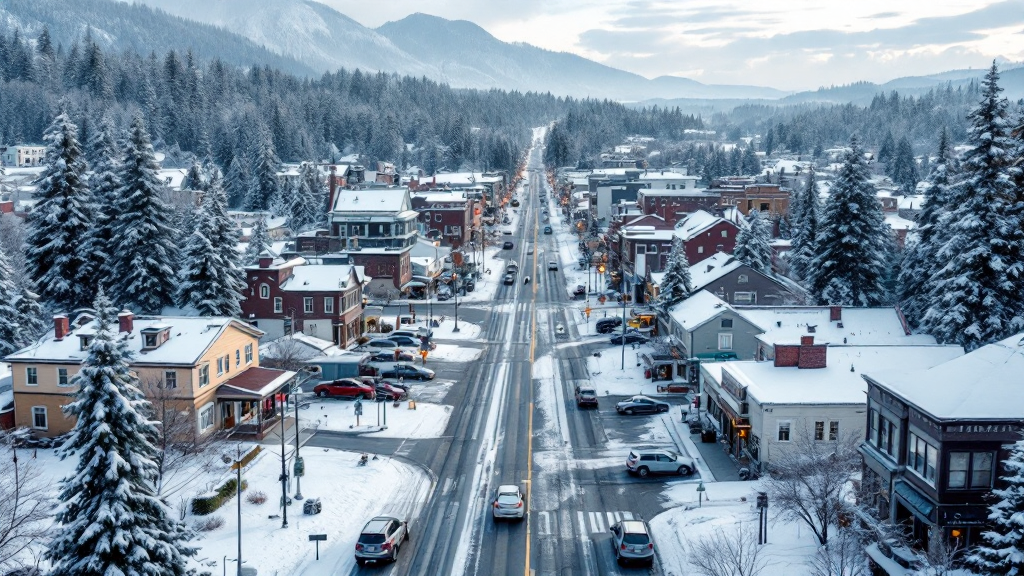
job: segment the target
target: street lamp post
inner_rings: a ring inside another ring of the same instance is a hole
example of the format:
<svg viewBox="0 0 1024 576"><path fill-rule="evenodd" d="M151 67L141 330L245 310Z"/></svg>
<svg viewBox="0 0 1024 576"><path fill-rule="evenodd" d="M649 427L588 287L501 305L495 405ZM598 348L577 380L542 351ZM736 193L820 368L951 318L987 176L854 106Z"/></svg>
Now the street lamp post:
<svg viewBox="0 0 1024 576"><path fill-rule="evenodd" d="M626 294L625 290L626 286L624 273L624 269L620 267L620 272L621 276L620 281L620 291L622 299L622 325L621 370L624 370L625 347L626 341L627 324L626 321Z"/></svg>
<svg viewBox="0 0 1024 576"><path fill-rule="evenodd" d="M280 479L282 487L282 497L281 501L282 509L282 528L288 528L287 513L287 507L289 500L287 493L287 484L288 476L286 466L286 457L285 453L286 449L285 438L285 423L286 411L284 406L282 406L281 415L281 429L280 433L281 439L281 475Z"/></svg>
<svg viewBox="0 0 1024 576"><path fill-rule="evenodd" d="M300 445L299 426L299 400L298 395L302 388L296 387L293 394L295 409L295 457L293 471L296 481L296 492L294 497L296 501L300 501L304 498L301 493L301 477L304 470L303 462L299 454Z"/></svg>
<svg viewBox="0 0 1024 576"><path fill-rule="evenodd" d="M460 331L458 325L458 309L459 305L458 298L459 294L458 275L457 273L453 275L453 279L455 286L455 321L453 331L454 333L458 333Z"/></svg>

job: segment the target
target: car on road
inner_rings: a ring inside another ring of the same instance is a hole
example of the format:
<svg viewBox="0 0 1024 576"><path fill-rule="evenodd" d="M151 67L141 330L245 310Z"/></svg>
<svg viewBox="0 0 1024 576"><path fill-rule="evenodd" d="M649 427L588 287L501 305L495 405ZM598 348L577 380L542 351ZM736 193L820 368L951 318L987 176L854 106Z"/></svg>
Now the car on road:
<svg viewBox="0 0 1024 576"><path fill-rule="evenodd" d="M547 235L549 235L553 233L553 230L551 226L545 226L543 230L543 233Z"/></svg>
<svg viewBox="0 0 1024 576"><path fill-rule="evenodd" d="M585 295L587 290L585 286L581 285L577 285L573 292L573 296L579 297Z"/></svg>
<svg viewBox="0 0 1024 576"><path fill-rule="evenodd" d="M658 449L647 449L635 448L630 450L626 460L626 468L629 473L645 477L651 474L672 474L687 476L693 473L696 468L693 459L668 450Z"/></svg>
<svg viewBox="0 0 1024 576"><path fill-rule="evenodd" d="M523 495L518 486L514 485L501 485L496 489L494 498L492 504L492 516L495 521L503 519L512 519L523 520L525 513L525 507Z"/></svg>
<svg viewBox="0 0 1024 576"><path fill-rule="evenodd" d="M514 207L519 207L520 205L520 201L517 199L513 199L511 202L511 206Z"/></svg>
<svg viewBox="0 0 1024 576"><path fill-rule="evenodd" d="M550 271L557 271L558 269L558 265L556 261L549 261L547 265L547 270Z"/></svg>
<svg viewBox="0 0 1024 576"><path fill-rule="evenodd" d="M388 335L388 340L395 342L399 347L419 347L422 342L418 337L414 337L401 335L396 335L392 333Z"/></svg>
<svg viewBox="0 0 1024 576"><path fill-rule="evenodd" d="M503 244L502 249L505 250L510 250L514 248L514 243L511 241L505 241Z"/></svg>
<svg viewBox="0 0 1024 576"><path fill-rule="evenodd" d="M327 382L323 382L315 386L313 390L314 394L320 398L335 397L358 399L375 399L375 393L374 387L366 384L359 380L352 378L345 378Z"/></svg>
<svg viewBox="0 0 1024 576"><path fill-rule="evenodd" d="M503 279L503 284L507 285L511 285L515 283L515 277L511 274L506 274Z"/></svg>
<svg viewBox="0 0 1024 576"><path fill-rule="evenodd" d="M596 324L596 329L597 333L604 334L610 333L614 331L622 325L622 317L609 317L599 319Z"/></svg>
<svg viewBox="0 0 1024 576"><path fill-rule="evenodd" d="M598 408L598 403L596 389L586 386L577 386L575 389L575 398L578 408L584 408L589 407Z"/></svg>
<svg viewBox="0 0 1024 576"><path fill-rule="evenodd" d="M411 354L406 352L398 351L398 357L396 358L395 353L391 351L385 351L374 354L370 359L371 362L388 362L403 361L410 362L415 361L415 357Z"/></svg>
<svg viewBox="0 0 1024 576"><path fill-rule="evenodd" d="M355 546L355 561L358 566L362 566L369 562L397 561L400 548L403 543L409 540L409 532L408 523L397 518L386 516L379 516L371 519L364 527Z"/></svg>
<svg viewBox="0 0 1024 576"><path fill-rule="evenodd" d="M431 380L435 378L435 371L410 364L396 364L398 365L385 366L380 369L380 377L394 379L402 378L406 380Z"/></svg>
<svg viewBox="0 0 1024 576"><path fill-rule="evenodd" d="M635 343L644 344L648 342L648 338L637 332L627 332L624 334L619 334L612 337L610 339L611 344L616 345L623 345L623 338L626 344L633 344Z"/></svg>
<svg viewBox="0 0 1024 576"><path fill-rule="evenodd" d="M506 273L514 274L518 273L519 269L518 263L514 260L510 260L506 266Z"/></svg>
<svg viewBox="0 0 1024 576"><path fill-rule="evenodd" d="M609 528L612 535L611 542L617 563L623 565L629 562L641 563L653 566L655 552L653 539L651 535L649 527L646 522L639 520L629 520L616 523Z"/></svg>
<svg viewBox="0 0 1024 576"><path fill-rule="evenodd" d="M364 346L371 349L382 349L380 350L394 349L399 347L398 343L392 340L380 338L381 339L373 339L367 342Z"/></svg>
<svg viewBox="0 0 1024 576"><path fill-rule="evenodd" d="M635 414L656 413L661 413L668 412L670 406L668 403L655 400L649 397L641 395L637 395L616 404L616 411L621 414L631 415Z"/></svg>

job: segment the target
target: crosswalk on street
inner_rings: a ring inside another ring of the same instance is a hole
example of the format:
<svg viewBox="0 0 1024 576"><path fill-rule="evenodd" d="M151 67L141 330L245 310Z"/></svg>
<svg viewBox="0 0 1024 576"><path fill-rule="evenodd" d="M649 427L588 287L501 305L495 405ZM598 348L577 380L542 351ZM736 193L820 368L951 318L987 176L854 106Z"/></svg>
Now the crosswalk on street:
<svg viewBox="0 0 1024 576"><path fill-rule="evenodd" d="M628 511L596 511L590 512L561 510L563 511L540 511L534 512L535 522L535 533L542 538L553 538L570 539L582 536L589 537L606 534L612 525L620 521L638 519L633 513Z"/></svg>

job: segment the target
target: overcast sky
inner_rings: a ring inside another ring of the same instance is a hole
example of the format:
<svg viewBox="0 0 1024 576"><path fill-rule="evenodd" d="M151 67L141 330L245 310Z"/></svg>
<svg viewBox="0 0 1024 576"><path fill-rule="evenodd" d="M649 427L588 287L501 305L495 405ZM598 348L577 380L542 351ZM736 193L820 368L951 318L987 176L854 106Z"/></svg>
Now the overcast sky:
<svg viewBox="0 0 1024 576"><path fill-rule="evenodd" d="M527 43L548 49L569 52L645 76L678 75L711 84L751 84L794 90L865 80L881 83L902 76L927 74L958 68L987 67L994 58L1024 62L1024 0L473 0L387 0L378 3L361 0L319 0L371 28L416 12L475 22L503 41Z"/></svg>

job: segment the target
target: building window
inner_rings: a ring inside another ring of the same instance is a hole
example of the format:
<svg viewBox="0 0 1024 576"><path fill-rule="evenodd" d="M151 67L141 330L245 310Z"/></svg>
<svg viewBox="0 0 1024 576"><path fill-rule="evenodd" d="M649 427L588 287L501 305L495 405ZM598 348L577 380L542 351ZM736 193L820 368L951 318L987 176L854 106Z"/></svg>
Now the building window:
<svg viewBox="0 0 1024 576"><path fill-rule="evenodd" d="M699 254L703 254L704 252L704 247L702 246L698 246L697 249L697 253Z"/></svg>
<svg viewBox="0 0 1024 576"><path fill-rule="evenodd" d="M657 254L658 253L658 249L657 245L651 245L649 248L649 253L653 254Z"/></svg>
<svg viewBox="0 0 1024 576"><path fill-rule="evenodd" d="M737 282L739 284L744 284L748 283L749 280L748 275L742 274L738 275Z"/></svg>
<svg viewBox="0 0 1024 576"><path fill-rule="evenodd" d="M722 230L721 235L723 238L727 238L728 236L728 230Z"/></svg>
<svg viewBox="0 0 1024 576"><path fill-rule="evenodd" d="M230 354L223 356L224 365L224 369L225 373L229 372L230 370Z"/></svg>
<svg viewBox="0 0 1024 576"><path fill-rule="evenodd" d="M241 362L241 356L240 351L236 348L235 355L235 363L236 367L239 367Z"/></svg>
<svg viewBox="0 0 1024 576"><path fill-rule="evenodd" d="M324 313L334 313L334 297L324 297Z"/></svg>
<svg viewBox="0 0 1024 576"><path fill-rule="evenodd" d="M829 421L829 441L837 441L839 434L839 421Z"/></svg>
<svg viewBox="0 0 1024 576"><path fill-rule="evenodd" d="M224 374L224 361L223 357L218 357L217 360L217 375L220 376Z"/></svg>
<svg viewBox="0 0 1024 576"><path fill-rule="evenodd" d="M38 385L38 377L37 368L33 367L26 367L26 385L33 386Z"/></svg>
<svg viewBox="0 0 1024 576"><path fill-rule="evenodd" d="M636 254L639 255L646 254L647 249L647 245L637 245L636 248Z"/></svg>
<svg viewBox="0 0 1024 576"><path fill-rule="evenodd" d="M435 222L441 222L443 218L442 219L442 214L435 214L435 219L434 217Z"/></svg>
<svg viewBox="0 0 1024 576"><path fill-rule="evenodd" d="M212 402L203 406L198 413L198 426L201 433L213 427L214 415L214 405Z"/></svg>
<svg viewBox="0 0 1024 576"><path fill-rule="evenodd" d="M937 448L927 443L924 439L911 432L909 436L907 455L907 466L914 471L929 484L934 486L936 473L937 453Z"/></svg>
<svg viewBox="0 0 1024 576"><path fill-rule="evenodd" d="M283 299L280 297L275 297L273 305L274 305L274 313L282 313L283 309Z"/></svg>
<svg viewBox="0 0 1024 576"><path fill-rule="evenodd" d="M210 379L209 376L209 364L204 364L198 368L199 374L199 387L201 388L209 384Z"/></svg>
<svg viewBox="0 0 1024 576"><path fill-rule="evenodd" d="M35 429L45 430L48 428L47 409L45 406L34 406L32 409L32 427Z"/></svg>
<svg viewBox="0 0 1024 576"><path fill-rule="evenodd" d="M814 441L820 441L824 440L824 432L825 422L821 421L816 421L814 425Z"/></svg>
<svg viewBox="0 0 1024 576"><path fill-rule="evenodd" d="M246 364L252 363L253 359L253 345L250 343L245 346L245 358Z"/></svg>
<svg viewBox="0 0 1024 576"><path fill-rule="evenodd" d="M722 319L721 322L721 328L732 328L733 326L733 320L731 319Z"/></svg>
<svg viewBox="0 0 1024 576"><path fill-rule="evenodd" d="M313 297L304 297L303 301L304 303L304 313L309 314L313 313Z"/></svg>
<svg viewBox="0 0 1024 576"><path fill-rule="evenodd" d="M167 370L164 374L164 385L165 389L177 389L177 378L176 371L172 370Z"/></svg>
<svg viewBox="0 0 1024 576"><path fill-rule="evenodd" d="M268 299L270 296L270 292L269 285L265 284L260 284L260 299Z"/></svg>
<svg viewBox="0 0 1024 576"><path fill-rule="evenodd" d="M89 347L92 341L92 337L88 336L79 336L80 342L80 350L84 351L88 350Z"/></svg>
<svg viewBox="0 0 1024 576"><path fill-rule="evenodd" d="M718 335L718 350L732 350L733 346L733 335L730 333L722 333Z"/></svg>
<svg viewBox="0 0 1024 576"><path fill-rule="evenodd" d="M779 421L778 424L778 442L790 442L791 423L790 421Z"/></svg>
<svg viewBox="0 0 1024 576"><path fill-rule="evenodd" d="M144 344L144 348L156 348L158 345L157 334L151 333L143 334Z"/></svg>
<svg viewBox="0 0 1024 576"><path fill-rule="evenodd" d="M69 386L68 368L57 368L57 374L58 386Z"/></svg>
<svg viewBox="0 0 1024 576"><path fill-rule="evenodd" d="M948 485L949 489L991 489L992 481L993 454L989 452L950 452L949 460Z"/></svg>
<svg viewBox="0 0 1024 576"><path fill-rule="evenodd" d="M748 292L734 292L733 302L739 304L747 304L754 303L756 299L755 293L747 291Z"/></svg>

